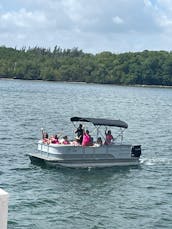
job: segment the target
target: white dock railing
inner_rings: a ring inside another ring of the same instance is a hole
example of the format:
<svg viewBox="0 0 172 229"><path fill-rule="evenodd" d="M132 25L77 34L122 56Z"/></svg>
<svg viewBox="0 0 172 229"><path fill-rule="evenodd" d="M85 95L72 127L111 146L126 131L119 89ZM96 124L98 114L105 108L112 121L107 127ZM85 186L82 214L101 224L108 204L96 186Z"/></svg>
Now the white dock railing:
<svg viewBox="0 0 172 229"><path fill-rule="evenodd" d="M0 229L7 229L8 211L8 193L1 189L0 190Z"/></svg>

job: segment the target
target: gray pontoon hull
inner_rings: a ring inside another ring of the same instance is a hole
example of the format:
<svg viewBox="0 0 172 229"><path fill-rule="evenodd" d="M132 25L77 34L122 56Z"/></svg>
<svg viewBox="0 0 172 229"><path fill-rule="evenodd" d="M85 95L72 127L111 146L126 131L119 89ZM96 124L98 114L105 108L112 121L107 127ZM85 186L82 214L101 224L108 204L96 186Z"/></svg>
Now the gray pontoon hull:
<svg viewBox="0 0 172 229"><path fill-rule="evenodd" d="M80 146L68 145L57 145L51 144L49 145L41 143L38 143L38 151L35 153L29 155L32 162L41 161L51 166L60 166L72 168L76 168L101 167L124 166L133 165L139 165L139 157L132 154L133 145L115 144L106 146L106 145L100 147L94 146L84 147Z"/></svg>

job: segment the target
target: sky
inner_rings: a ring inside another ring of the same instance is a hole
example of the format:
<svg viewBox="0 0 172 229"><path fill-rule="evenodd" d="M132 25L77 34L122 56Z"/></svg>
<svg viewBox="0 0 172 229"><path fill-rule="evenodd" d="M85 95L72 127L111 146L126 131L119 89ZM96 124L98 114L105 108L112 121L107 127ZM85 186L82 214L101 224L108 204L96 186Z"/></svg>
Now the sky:
<svg viewBox="0 0 172 229"><path fill-rule="evenodd" d="M53 49L56 45L64 49L68 49L77 48L87 53L91 53L95 54L105 51L109 51L113 53L136 52L146 50L161 50L172 51L172 0L0 0L0 46L13 47L19 49L23 47L40 47Z"/></svg>

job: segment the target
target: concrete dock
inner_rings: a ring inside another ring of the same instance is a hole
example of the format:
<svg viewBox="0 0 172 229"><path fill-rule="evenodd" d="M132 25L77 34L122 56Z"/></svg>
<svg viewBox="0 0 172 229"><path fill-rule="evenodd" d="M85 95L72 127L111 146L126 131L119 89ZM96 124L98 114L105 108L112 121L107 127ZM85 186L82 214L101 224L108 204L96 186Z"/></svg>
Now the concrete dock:
<svg viewBox="0 0 172 229"><path fill-rule="evenodd" d="M0 229L7 229L8 213L8 193L6 192L2 189L0 189Z"/></svg>

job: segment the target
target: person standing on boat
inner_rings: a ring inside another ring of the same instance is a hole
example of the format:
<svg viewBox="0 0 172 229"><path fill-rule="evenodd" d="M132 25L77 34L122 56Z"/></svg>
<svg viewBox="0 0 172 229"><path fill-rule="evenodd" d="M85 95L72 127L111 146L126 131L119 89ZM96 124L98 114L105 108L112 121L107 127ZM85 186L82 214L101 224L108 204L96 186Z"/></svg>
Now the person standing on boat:
<svg viewBox="0 0 172 229"><path fill-rule="evenodd" d="M76 141L80 144L82 144L83 138L83 128L81 123L75 132L77 134Z"/></svg>
<svg viewBox="0 0 172 229"><path fill-rule="evenodd" d="M111 141L114 140L114 139L111 133L111 130L108 130L108 133L105 129L106 140L105 138L105 143L103 144L107 145L111 144Z"/></svg>
<svg viewBox="0 0 172 229"><path fill-rule="evenodd" d="M91 136L90 135L88 130L86 130L83 135L82 147L83 146L89 146L93 145Z"/></svg>

